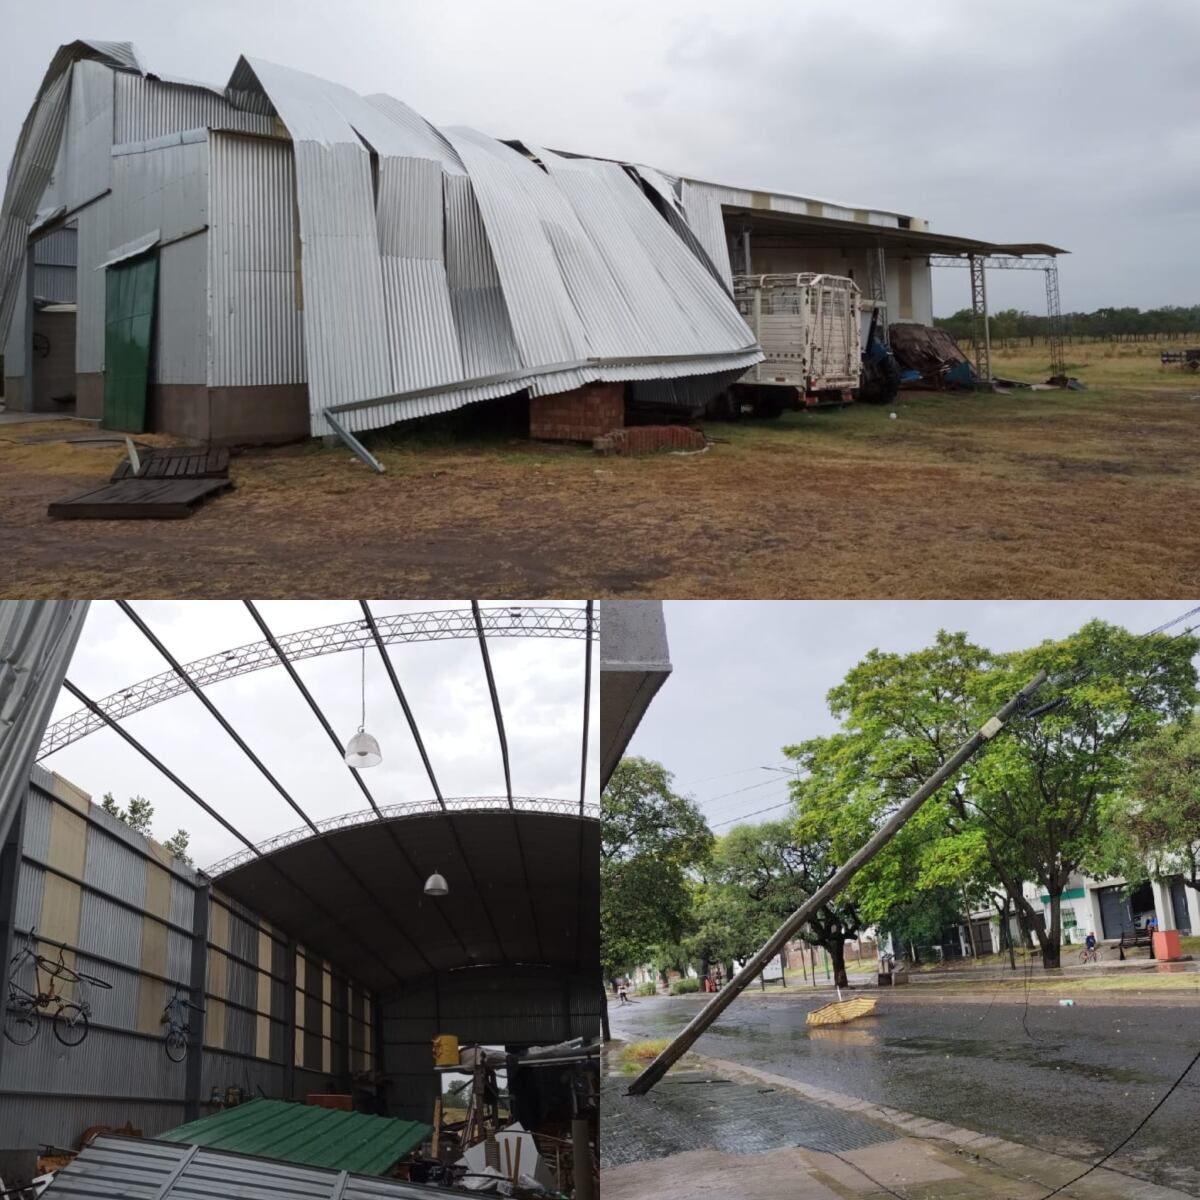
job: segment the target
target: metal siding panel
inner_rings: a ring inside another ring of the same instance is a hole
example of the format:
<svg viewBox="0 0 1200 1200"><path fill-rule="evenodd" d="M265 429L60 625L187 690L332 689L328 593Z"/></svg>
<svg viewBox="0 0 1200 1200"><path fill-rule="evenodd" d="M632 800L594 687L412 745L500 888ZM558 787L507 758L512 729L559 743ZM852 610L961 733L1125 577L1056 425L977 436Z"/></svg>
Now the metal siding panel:
<svg viewBox="0 0 1200 1200"><path fill-rule="evenodd" d="M209 257L212 326L209 365L210 386L253 386L304 382L306 378L304 351L304 318L297 293L295 205L295 179L291 145L286 141L216 135L212 137L211 193Z"/></svg>
<svg viewBox="0 0 1200 1200"><path fill-rule="evenodd" d="M63 156L65 176L57 186L61 202L70 209L94 198L110 186L110 162L113 126L113 71L108 66L92 61L80 61L72 67L70 101L64 137L65 148Z"/></svg>
<svg viewBox="0 0 1200 1200"><path fill-rule="evenodd" d="M194 903L195 895L193 887L184 880L173 874L170 885L170 903L169 918L172 924L190 930L193 926Z"/></svg>
<svg viewBox="0 0 1200 1200"><path fill-rule="evenodd" d="M35 264L48 266L75 267L77 263L77 229L70 227L65 227L38 238L34 245L34 258Z"/></svg>
<svg viewBox="0 0 1200 1200"><path fill-rule="evenodd" d="M114 114L115 142L121 143L142 141L181 131L204 127L232 128L261 133L271 133L272 117L239 110L211 90L200 86L192 87L149 79L137 74L119 72L116 76Z"/></svg>
<svg viewBox="0 0 1200 1200"><path fill-rule="evenodd" d="M27 1046L5 1048L0 1090L32 1090L47 1096L78 1097L123 1097L183 1101L185 1077L183 1066L168 1060L161 1041L93 1027L82 1047L65 1047L44 1027L37 1038ZM109 1102L109 1108L118 1108L127 1101Z"/></svg>
<svg viewBox="0 0 1200 1200"><path fill-rule="evenodd" d="M55 1096L0 1096L0 1128L5 1131L7 1146L34 1146L45 1143L68 1148L77 1146L84 1131L93 1125L104 1124L117 1127L128 1121L151 1137L177 1125L185 1118L186 1111L182 1103L147 1104L120 1100L92 1100ZM73 1194L67 1187L55 1182L55 1199ZM132 1197L134 1193L126 1190L125 1197ZM97 1193L84 1193L94 1198Z"/></svg>
<svg viewBox="0 0 1200 1200"><path fill-rule="evenodd" d="M13 293L13 310L7 338L4 344L4 377L21 379L25 375L26 363L26 309L27 303L25 286L27 271L25 254L21 254L17 274L12 285ZM0 286L4 280L0 278ZM23 401L27 406L29 401Z"/></svg>
<svg viewBox="0 0 1200 1200"><path fill-rule="evenodd" d="M24 932L34 929L38 923L42 906L45 871L32 863L22 862L18 879L14 921L16 928Z"/></svg>
<svg viewBox="0 0 1200 1200"><path fill-rule="evenodd" d="M204 227L208 222L209 185L208 174L209 147L207 137L194 140L176 140L165 144L123 148L113 155L112 182L114 206L109 236L109 251L125 245L154 229L165 242Z"/></svg>
<svg viewBox="0 0 1200 1200"><path fill-rule="evenodd" d="M141 914L121 907L104 897L85 890L82 895L78 947L84 953L93 953L119 962L136 969L140 965L142 922Z"/></svg>
<svg viewBox="0 0 1200 1200"><path fill-rule="evenodd" d="M110 194L84 209L77 216L78 238L76 358L77 373L96 374L104 371L105 283L105 271L96 269L104 260L110 248L109 222L114 200Z"/></svg>
<svg viewBox="0 0 1200 1200"><path fill-rule="evenodd" d="M52 801L41 790L31 785L28 792L26 803L23 852L37 859L45 861L49 853Z"/></svg>
<svg viewBox="0 0 1200 1200"><path fill-rule="evenodd" d="M74 303L76 299L76 268L51 265L34 265L34 298L38 300L59 304ZM71 364L74 369L74 357L72 353Z"/></svg>
<svg viewBox="0 0 1200 1200"><path fill-rule="evenodd" d="M139 973L136 969L124 970L94 959L82 953L76 955L75 965L78 970L91 974L113 985L109 990L86 985L83 992L91 1006L90 1019L97 1024L113 1026L120 1030L132 1030L136 1027L139 979Z"/></svg>
<svg viewBox="0 0 1200 1200"><path fill-rule="evenodd" d="M84 881L108 894L140 907L145 903L145 868L143 858L127 845L115 839L95 825L89 825L87 833L86 859L84 869Z"/></svg>
<svg viewBox="0 0 1200 1200"><path fill-rule="evenodd" d="M167 974L172 980L182 983L190 983L192 939L173 930L167 930Z"/></svg>

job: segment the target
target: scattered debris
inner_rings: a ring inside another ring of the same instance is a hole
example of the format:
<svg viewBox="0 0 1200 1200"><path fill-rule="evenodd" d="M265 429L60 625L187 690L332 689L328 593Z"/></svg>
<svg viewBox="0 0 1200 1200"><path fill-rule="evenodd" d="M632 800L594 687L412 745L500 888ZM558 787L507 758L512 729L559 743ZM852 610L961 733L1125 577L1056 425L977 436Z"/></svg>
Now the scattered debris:
<svg viewBox="0 0 1200 1200"><path fill-rule="evenodd" d="M807 1014L806 1024L814 1026L837 1025L873 1013L877 1004L877 998L863 996L829 1003Z"/></svg>
<svg viewBox="0 0 1200 1200"><path fill-rule="evenodd" d="M649 453L661 451L701 451L707 449L707 441L704 433L699 430L680 425L645 425L620 428L593 440L593 448L597 453L622 455Z"/></svg>
<svg viewBox="0 0 1200 1200"><path fill-rule="evenodd" d="M892 352L901 370L902 384L941 389L972 390L977 379L969 361L952 336L944 330L929 326L904 323L889 326L889 336Z"/></svg>

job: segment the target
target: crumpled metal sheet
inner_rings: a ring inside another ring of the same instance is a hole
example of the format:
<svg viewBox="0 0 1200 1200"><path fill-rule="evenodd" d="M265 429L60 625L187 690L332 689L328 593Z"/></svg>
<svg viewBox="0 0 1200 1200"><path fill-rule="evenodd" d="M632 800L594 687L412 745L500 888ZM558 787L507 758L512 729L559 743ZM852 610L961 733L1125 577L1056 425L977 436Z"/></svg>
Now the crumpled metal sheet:
<svg viewBox="0 0 1200 1200"><path fill-rule="evenodd" d="M10 167L0 217L0 345L5 343L19 291L29 229L54 170L70 100L72 70L74 62L95 59L122 70L141 70L137 54L131 43L80 40L60 47L50 62L33 105L22 126Z"/></svg>
<svg viewBox="0 0 1200 1200"><path fill-rule="evenodd" d="M762 356L731 300L704 233L693 230L679 184L654 171L509 145L470 129L437 130L402 102L382 94L364 98L344 86L260 59L241 58L224 93L227 103L260 119L278 119L292 139L299 221L305 361L313 435L328 433L325 411L338 412L342 425L357 432L522 389L545 395L597 381L682 381L747 369ZM0 228L0 332L16 298L11 276L59 148L71 58L99 57L114 69L142 72L132 48L75 44L60 51L23 133ZM658 390L676 403L707 390L674 383ZM164 81L138 92L144 99L171 85Z"/></svg>

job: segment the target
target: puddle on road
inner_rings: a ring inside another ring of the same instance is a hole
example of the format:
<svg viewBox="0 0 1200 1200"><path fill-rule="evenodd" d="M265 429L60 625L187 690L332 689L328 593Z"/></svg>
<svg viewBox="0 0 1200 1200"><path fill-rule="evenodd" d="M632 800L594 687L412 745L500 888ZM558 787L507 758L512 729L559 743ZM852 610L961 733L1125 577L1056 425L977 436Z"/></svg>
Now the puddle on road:
<svg viewBox="0 0 1200 1200"><path fill-rule="evenodd" d="M899 1054L935 1055L947 1058L971 1058L1014 1063L1038 1069L1075 1074L1080 1078L1095 1082L1128 1083L1155 1083L1158 1077L1135 1069L1083 1062L1075 1059L1048 1056L1048 1052L1061 1051L1063 1045L1043 1042L1030 1045L1004 1046L982 1040L957 1038L945 1039L926 1037L897 1037L882 1039L883 1046Z"/></svg>

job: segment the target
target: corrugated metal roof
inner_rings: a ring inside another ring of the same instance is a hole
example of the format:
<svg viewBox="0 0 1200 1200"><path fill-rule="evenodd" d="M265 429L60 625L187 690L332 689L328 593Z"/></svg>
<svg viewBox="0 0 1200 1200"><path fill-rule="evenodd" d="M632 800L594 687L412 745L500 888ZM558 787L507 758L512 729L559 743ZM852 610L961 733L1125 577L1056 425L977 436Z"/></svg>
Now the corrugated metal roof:
<svg viewBox="0 0 1200 1200"><path fill-rule="evenodd" d="M379 1176L426 1140L433 1130L428 1124L269 1099L256 1099L159 1134L162 1141L192 1144L289 1162Z"/></svg>
<svg viewBox="0 0 1200 1200"><path fill-rule="evenodd" d="M45 1195L61 1200L71 1197L90 1200L100 1197L121 1197L127 1200L181 1200L185 1197L220 1197L230 1200L284 1196L296 1200L429 1200L435 1196L469 1196L478 1194L457 1189L438 1188L299 1165L194 1146L101 1134L56 1176Z"/></svg>

